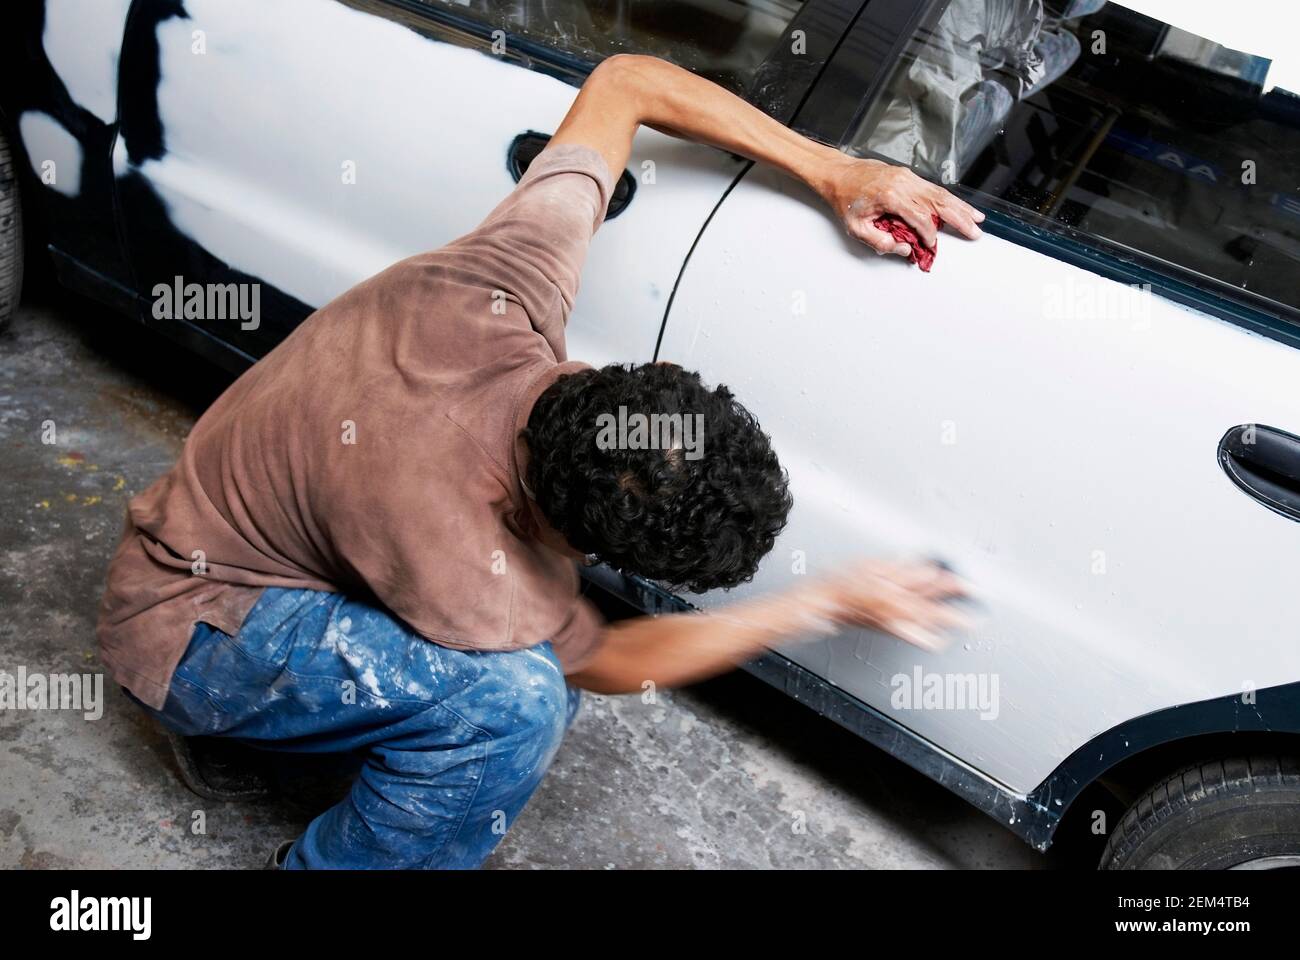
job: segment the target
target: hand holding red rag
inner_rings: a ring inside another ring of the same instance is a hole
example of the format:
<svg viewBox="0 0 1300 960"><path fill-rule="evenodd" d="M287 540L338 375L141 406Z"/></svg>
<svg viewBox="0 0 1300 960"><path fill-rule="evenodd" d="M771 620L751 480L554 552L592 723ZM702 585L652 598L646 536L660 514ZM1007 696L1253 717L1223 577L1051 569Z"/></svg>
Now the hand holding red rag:
<svg viewBox="0 0 1300 960"><path fill-rule="evenodd" d="M940 186L920 178L908 168L868 158L861 159L841 155L829 160L818 190L842 221L849 235L863 242L879 254L904 255L927 271L932 266L937 246L938 225L944 224L968 239L978 239L982 233L978 224L985 219L984 214Z"/></svg>
<svg viewBox="0 0 1300 960"><path fill-rule="evenodd" d="M934 246L930 248L924 247L918 236L910 225L891 214L885 214L874 219L873 224L876 228L891 234L896 242L909 244L911 251L909 262L916 264L922 272L929 272L937 255L937 236ZM936 229L941 229L943 222L939 216L931 214Z"/></svg>

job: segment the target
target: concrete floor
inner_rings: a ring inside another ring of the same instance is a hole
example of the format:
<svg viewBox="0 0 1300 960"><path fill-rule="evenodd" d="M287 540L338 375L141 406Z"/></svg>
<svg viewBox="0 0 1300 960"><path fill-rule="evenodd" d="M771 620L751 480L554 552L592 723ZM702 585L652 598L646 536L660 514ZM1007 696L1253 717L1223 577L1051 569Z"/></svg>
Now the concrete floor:
<svg viewBox="0 0 1300 960"><path fill-rule="evenodd" d="M686 868L1038 868L1061 865L1060 855L1039 856L994 822L897 761L742 673L662 696L658 705L644 705L638 697L588 697L547 779L491 860L489 867ZM227 376L97 305L55 291L28 301L0 342L0 611L0 670L50 673L101 672L92 629L105 566L117 539L126 501L170 466L196 416L228 381ZM103 717L93 722L66 711L0 712L0 867L258 868L276 842L293 836L342 789L336 778L299 778L284 797L254 805L203 802L180 785L163 738L110 682ZM42 423L56 423L57 445L41 444ZM205 832L191 830L200 810Z"/></svg>

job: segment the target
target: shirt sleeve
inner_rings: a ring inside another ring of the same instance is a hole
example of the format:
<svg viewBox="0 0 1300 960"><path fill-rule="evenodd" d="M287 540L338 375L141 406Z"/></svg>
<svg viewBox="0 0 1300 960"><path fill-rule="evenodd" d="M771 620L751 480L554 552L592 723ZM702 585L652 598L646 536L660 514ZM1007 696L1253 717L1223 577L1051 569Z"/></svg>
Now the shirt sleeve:
<svg viewBox="0 0 1300 960"><path fill-rule="evenodd" d="M605 625L604 619L591 602L581 597L577 597L569 618L552 639L552 649L560 663L564 674L570 675L583 669L598 652Z"/></svg>
<svg viewBox="0 0 1300 960"><path fill-rule="evenodd" d="M563 344L562 331L577 293L581 271L591 239L605 218L615 180L602 156L592 148L579 144L550 145L535 158L511 194L500 203L475 230L452 245L478 262L478 267L497 289L524 309L532 326L550 342Z"/></svg>

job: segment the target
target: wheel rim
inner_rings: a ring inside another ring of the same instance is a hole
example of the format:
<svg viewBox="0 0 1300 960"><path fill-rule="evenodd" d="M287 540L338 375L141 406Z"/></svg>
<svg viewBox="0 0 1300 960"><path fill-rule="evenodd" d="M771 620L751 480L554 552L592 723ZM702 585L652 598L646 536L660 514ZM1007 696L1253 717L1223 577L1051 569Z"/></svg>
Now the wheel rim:
<svg viewBox="0 0 1300 960"><path fill-rule="evenodd" d="M1285 854L1283 855L1265 856L1246 861L1232 866L1229 870L1264 870L1287 869L1300 869L1300 854Z"/></svg>

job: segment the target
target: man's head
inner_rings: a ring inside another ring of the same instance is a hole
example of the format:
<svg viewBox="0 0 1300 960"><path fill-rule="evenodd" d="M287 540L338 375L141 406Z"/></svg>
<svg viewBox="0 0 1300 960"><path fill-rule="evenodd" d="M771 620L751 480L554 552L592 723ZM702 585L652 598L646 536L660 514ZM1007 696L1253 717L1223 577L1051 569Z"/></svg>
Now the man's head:
<svg viewBox="0 0 1300 960"><path fill-rule="evenodd" d="M624 570L696 592L735 585L749 580L783 528L792 503L785 474L758 423L725 386L708 389L696 374L669 363L634 366L617 364L559 377L536 401L524 432L530 455L525 481L544 517L574 548Z"/></svg>

